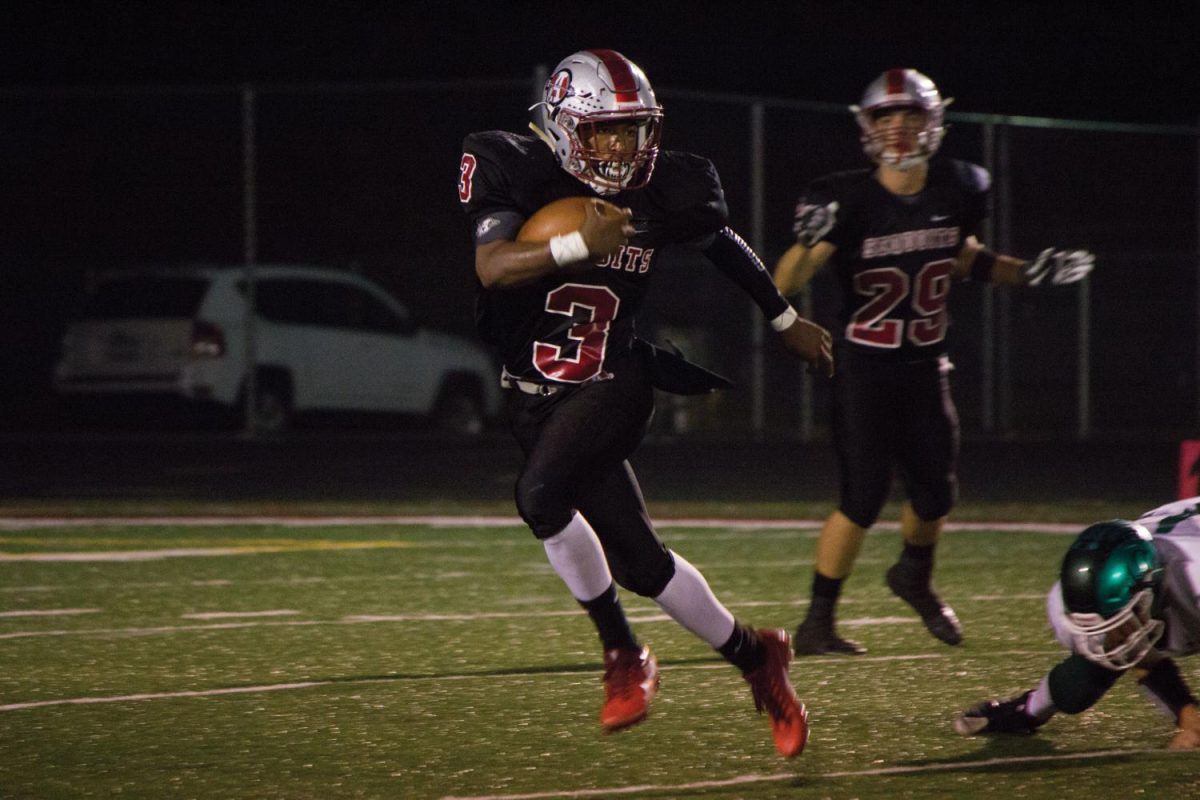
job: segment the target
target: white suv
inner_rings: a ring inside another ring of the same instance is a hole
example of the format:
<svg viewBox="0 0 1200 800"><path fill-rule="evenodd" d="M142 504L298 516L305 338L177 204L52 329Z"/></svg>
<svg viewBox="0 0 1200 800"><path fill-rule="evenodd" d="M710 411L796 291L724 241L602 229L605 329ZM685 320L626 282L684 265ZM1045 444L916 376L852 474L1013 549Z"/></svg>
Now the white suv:
<svg viewBox="0 0 1200 800"><path fill-rule="evenodd" d="M53 379L56 391L66 399L163 395L238 412L245 403L248 330L254 339L255 428L271 432L285 428L294 413L319 410L389 412L420 415L432 419L440 429L457 433L478 433L501 406L497 367L484 349L463 338L418 327L402 304L377 284L355 274L328 268L266 264L253 268L256 316L247 320L247 271L238 267L193 267L104 274L83 311L67 328Z"/></svg>

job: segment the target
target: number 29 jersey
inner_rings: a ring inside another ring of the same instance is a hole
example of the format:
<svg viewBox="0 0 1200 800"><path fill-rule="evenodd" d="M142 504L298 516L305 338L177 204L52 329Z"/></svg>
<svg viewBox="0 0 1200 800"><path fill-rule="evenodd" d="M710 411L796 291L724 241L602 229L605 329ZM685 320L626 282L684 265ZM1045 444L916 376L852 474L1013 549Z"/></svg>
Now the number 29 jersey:
<svg viewBox="0 0 1200 800"><path fill-rule="evenodd" d="M519 287L488 289L477 286L476 321L481 337L496 347L508 373L516 378L543 383L583 383L605 377L631 347L636 313L642 305L660 253L664 247L700 241L726 225L727 207L715 167L701 156L665 150L659 154L651 181L644 187L604 198L630 210L635 231L628 243L591 270L554 273ZM467 135L460 167L459 200L472 222L475 246L515 238L523 222L546 203L568 196L601 196L562 169L552 151L537 138L497 130Z"/></svg>
<svg viewBox="0 0 1200 800"><path fill-rule="evenodd" d="M837 247L830 261L842 298L839 338L855 353L898 361L910 362L938 358L946 353L945 339L949 325L947 302L952 280L952 268L966 238L974 234L989 210L990 175L982 167L953 159L932 159L924 190L911 196L894 195L878 183L871 168L835 173L815 180L803 191L796 208L796 235L808 247L825 240ZM833 222L814 237L804 237L803 220L812 218L814 210Z"/></svg>

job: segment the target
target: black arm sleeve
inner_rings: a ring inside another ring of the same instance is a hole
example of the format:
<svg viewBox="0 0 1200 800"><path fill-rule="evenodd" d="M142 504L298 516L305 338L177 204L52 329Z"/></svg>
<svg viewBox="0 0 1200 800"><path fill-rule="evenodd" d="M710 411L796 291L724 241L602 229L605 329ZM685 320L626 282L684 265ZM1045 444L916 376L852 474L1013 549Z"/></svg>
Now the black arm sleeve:
<svg viewBox="0 0 1200 800"><path fill-rule="evenodd" d="M789 304L779 292L760 258L744 240L728 227L716 233L712 242L702 252L721 272L749 295L762 311L768 320L772 320L787 310Z"/></svg>

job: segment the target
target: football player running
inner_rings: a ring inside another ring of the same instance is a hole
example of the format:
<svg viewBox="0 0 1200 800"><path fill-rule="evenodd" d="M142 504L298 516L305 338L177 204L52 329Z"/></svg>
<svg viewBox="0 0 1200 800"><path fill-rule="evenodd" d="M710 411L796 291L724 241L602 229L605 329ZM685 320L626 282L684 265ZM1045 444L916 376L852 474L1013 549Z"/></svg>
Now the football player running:
<svg viewBox="0 0 1200 800"><path fill-rule="evenodd" d="M702 574L657 537L628 459L645 434L652 414L654 385L669 388L653 350L635 340L634 320L665 247L692 247L753 298L787 348L821 372L832 372L830 333L799 316L780 294L756 254L726 225L727 208L719 178L710 161L688 153L659 150L663 112L642 69L616 51L599 49L575 52L556 66L534 111L533 136L492 130L467 135L460 167L459 198L475 230L478 328L502 358L504 383L513 393L512 431L525 457L514 491L518 511L543 545L550 564L594 622L603 648L605 697L599 721L606 732L641 722L658 687L657 660L633 633L618 598L617 585L653 600L673 619L709 644L744 674L758 710L768 712L776 748L787 758L799 754L807 739L807 714L787 675L791 654L786 631L752 628L738 621L714 595ZM523 222L549 202L569 196L601 197L624 210L607 214L591 203L580 227L544 242L516 241Z"/></svg>
<svg viewBox="0 0 1200 800"><path fill-rule="evenodd" d="M1035 688L1006 700L988 700L962 713L953 723L956 732L965 736L1002 733L1027 734L1044 725L1057 711L1075 715L1093 706L1124 673L1132 671L1142 692L1177 726L1168 748L1175 750L1200 749L1200 710L1174 659L1200 653L1200 497L1192 497L1147 512L1135 521L1113 520L1092 525L1079 534L1063 557L1059 578L1047 596L1047 615L1058 639L1072 654L1052 668Z"/></svg>
<svg viewBox="0 0 1200 800"><path fill-rule="evenodd" d="M809 611L792 638L797 655L862 654L865 648L836 634L835 607L869 528L875 523L889 494L894 468L898 469L907 496L901 507L902 554L886 574L886 585L918 613L930 633L946 644L959 645L963 632L954 611L935 593L931 580L935 547L957 495L958 420L949 385L947 300L952 283L966 279L1012 285L1065 284L1085 278L1095 258L1088 252L1045 249L1033 262L992 252L978 241L975 231L988 212L990 175L980 166L935 156L944 135L943 115L947 104L930 78L912 69L892 69L871 82L854 111L861 129L862 146L875 168L835 173L814 180L799 197L794 224L796 242L778 260L773 275L784 296L798 292L824 264L831 263L843 303L835 351L839 368L832 385L832 436L840 471L840 500L818 537Z"/></svg>

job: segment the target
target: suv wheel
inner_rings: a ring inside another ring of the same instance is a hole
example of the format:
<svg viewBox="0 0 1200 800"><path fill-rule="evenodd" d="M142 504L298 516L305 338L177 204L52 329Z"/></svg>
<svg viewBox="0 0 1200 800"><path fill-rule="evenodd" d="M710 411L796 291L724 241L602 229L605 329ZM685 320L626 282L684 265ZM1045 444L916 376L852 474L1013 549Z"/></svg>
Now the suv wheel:
<svg viewBox="0 0 1200 800"><path fill-rule="evenodd" d="M457 435L477 435L483 432L485 424L484 412L478 391L470 386L461 384L452 384L443 390L435 407L433 418L436 428L440 431Z"/></svg>

